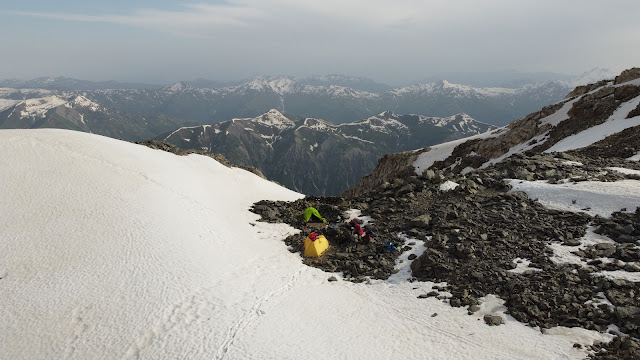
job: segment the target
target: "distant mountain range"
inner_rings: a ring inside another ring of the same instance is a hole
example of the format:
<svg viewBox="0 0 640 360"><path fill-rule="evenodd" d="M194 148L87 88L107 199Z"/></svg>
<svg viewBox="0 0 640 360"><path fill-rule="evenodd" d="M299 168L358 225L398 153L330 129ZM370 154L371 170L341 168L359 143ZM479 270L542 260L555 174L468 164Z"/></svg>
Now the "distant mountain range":
<svg viewBox="0 0 640 360"><path fill-rule="evenodd" d="M256 117L272 109L297 117L312 117L326 119L334 123L349 122L388 110L403 114L421 114L440 117L445 117L460 113L465 113L480 121L496 125L503 125L537 110L542 107L562 100L575 86L614 76L609 70L595 69L570 81L558 80L526 84L518 87L475 87L457 84L444 80L398 88L392 88L365 78L340 75L317 76L300 78L286 76L266 77L259 76L243 82L218 82L201 79L189 82L180 82L163 87L107 82L96 83L66 78L41 78L23 82L13 80L0 82L0 99L22 100L35 97L55 95L60 96L81 95L107 108L122 112L146 116L163 116L204 124L209 124L236 118Z"/></svg>
<svg viewBox="0 0 640 360"><path fill-rule="evenodd" d="M336 125L318 118L292 119L274 109L255 118L234 119L216 124L182 128L157 138L182 148L204 150L211 153L220 153L236 164L255 167L261 170L268 179L276 181L289 188L307 194L322 195L335 195L356 184L359 179L373 169L379 157L387 153L414 149L485 132L494 126L474 120L466 114L458 114L444 118L409 115L400 115L387 111L360 121Z"/></svg>

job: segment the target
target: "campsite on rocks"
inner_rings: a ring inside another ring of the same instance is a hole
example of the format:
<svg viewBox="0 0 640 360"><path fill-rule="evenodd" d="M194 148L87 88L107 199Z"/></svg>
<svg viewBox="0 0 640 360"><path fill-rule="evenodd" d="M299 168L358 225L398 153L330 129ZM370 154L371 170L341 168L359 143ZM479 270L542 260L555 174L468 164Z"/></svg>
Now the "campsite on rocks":
<svg viewBox="0 0 640 360"><path fill-rule="evenodd" d="M0 359L89 358L335 359L340 358L411 359L640 359L640 68L632 68L613 78L578 87L564 99L506 125L477 135L415 150L384 155L372 172L339 196L306 196L266 180L259 169L234 165L222 155L180 148L160 141L133 143L93 134L61 129L8 129L0 131L0 237Z"/></svg>

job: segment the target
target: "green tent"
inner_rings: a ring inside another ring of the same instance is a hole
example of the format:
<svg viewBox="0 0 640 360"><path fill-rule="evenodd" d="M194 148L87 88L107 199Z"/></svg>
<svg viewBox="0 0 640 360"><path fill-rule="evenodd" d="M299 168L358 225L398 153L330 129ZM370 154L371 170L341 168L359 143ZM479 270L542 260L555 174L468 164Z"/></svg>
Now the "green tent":
<svg viewBox="0 0 640 360"><path fill-rule="evenodd" d="M309 207L304 210L303 216L303 220L308 223L312 216L314 216L319 219L323 222L325 223L327 222L314 207Z"/></svg>

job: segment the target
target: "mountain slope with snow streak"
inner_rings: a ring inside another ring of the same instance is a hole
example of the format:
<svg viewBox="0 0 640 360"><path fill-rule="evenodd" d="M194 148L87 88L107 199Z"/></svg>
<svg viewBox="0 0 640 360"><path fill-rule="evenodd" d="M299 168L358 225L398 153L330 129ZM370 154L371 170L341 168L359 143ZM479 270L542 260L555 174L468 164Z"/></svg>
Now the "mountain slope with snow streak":
<svg viewBox="0 0 640 360"><path fill-rule="evenodd" d="M531 114L504 127L486 134L463 140L447 143L424 149L414 164L418 173L433 166L438 169L449 169L455 172L466 172L479 168L483 168L514 154L563 152L571 150L589 152L592 147L603 142L608 142L613 146L624 144L627 153L618 155L624 159L640 152L640 140L634 131L640 128L640 77L623 82L598 84L576 89L575 96ZM622 138L614 137L619 133ZM601 143L600 147L607 146Z"/></svg>
<svg viewBox="0 0 640 360"><path fill-rule="evenodd" d="M0 128L15 129L56 128L83 131L133 141L144 140L155 136L160 133L176 128L180 124L184 124L186 120L169 118L163 115L153 115L145 116L128 113L108 108L102 104L88 98L85 94L66 93L62 95L52 95L44 97L29 98L25 100L0 99ZM194 125L191 121L188 125Z"/></svg>
<svg viewBox="0 0 640 360"><path fill-rule="evenodd" d="M300 359L373 358L377 359L433 357L491 359L577 359L585 357L585 350L570 347L574 342L589 343L607 336L579 329L556 328L544 334L511 320L501 327L487 327L479 318L434 299L416 299L416 292L426 284L403 282L375 282L370 285L327 281L327 274L302 264L298 255L288 252L281 239L292 231L292 227L255 222L258 216L247 211L251 203L261 199L293 200L301 196L242 170L224 167L211 158L195 155L183 157L100 136L63 130L0 130L3 154L0 158L0 206L7 210L0 219L0 292L0 337L0 354L11 359L55 358L81 359L92 358L150 359L157 358L204 358L227 359L265 358ZM482 311L501 312L499 302L487 300Z"/></svg>

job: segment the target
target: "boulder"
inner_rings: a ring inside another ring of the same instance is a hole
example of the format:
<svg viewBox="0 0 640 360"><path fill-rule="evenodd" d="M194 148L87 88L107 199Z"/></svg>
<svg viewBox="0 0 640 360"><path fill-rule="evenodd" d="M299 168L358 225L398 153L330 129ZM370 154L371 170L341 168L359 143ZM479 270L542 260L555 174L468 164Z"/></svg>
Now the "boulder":
<svg viewBox="0 0 640 360"><path fill-rule="evenodd" d="M615 85L620 84L634 80L640 78L640 68L633 68L625 70L620 74L621 75L616 76L614 83Z"/></svg>
<svg viewBox="0 0 640 360"><path fill-rule="evenodd" d="M415 227L422 228L429 228L431 224L431 216L427 214L425 214L414 218L411 220L411 224Z"/></svg>
<svg viewBox="0 0 640 360"><path fill-rule="evenodd" d="M486 314L483 318L486 324L492 326L497 326L503 324L504 324L504 320L501 316L497 315Z"/></svg>

